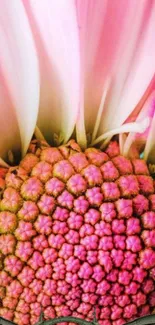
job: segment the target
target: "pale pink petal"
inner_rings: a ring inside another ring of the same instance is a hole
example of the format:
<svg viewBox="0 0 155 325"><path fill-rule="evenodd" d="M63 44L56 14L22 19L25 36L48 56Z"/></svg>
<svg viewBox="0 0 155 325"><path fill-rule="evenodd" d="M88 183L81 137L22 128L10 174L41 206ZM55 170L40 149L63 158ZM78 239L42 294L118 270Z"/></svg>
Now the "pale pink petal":
<svg viewBox="0 0 155 325"><path fill-rule="evenodd" d="M1 115L6 113L5 118L5 128L2 125L3 131L3 141L1 141L2 150L0 154L4 155L7 151L9 146L13 150L19 148L20 137L21 138L22 150L22 154L25 154L34 131L38 111L39 89L39 84L38 63L34 43L29 24L23 4L20 0L11 1L9 0L0 1L0 67L4 80L6 89L2 91L3 95L1 100L5 102L4 107L1 106ZM7 91L9 95L9 101L6 94L6 93ZM4 118L1 116L2 121ZM3 148L5 146L5 151Z"/></svg>
<svg viewBox="0 0 155 325"><path fill-rule="evenodd" d="M77 0L77 6L78 20L80 28L81 52L82 59L81 68L84 74L83 76L84 84L83 89L84 104L81 110L77 124L77 128L81 125L84 117L86 122L86 133L95 133L99 136L112 129L119 128L136 106L143 95L151 80L153 75L155 62L154 58L155 52L154 32L155 28L155 21L153 15L155 8L155 2L140 1L136 0L105 1L99 0L93 1L85 1ZM105 91L107 80L110 86L107 88L101 113L101 100ZM93 130L95 122L100 117L100 125L97 132Z"/></svg>
<svg viewBox="0 0 155 325"><path fill-rule="evenodd" d="M102 141L105 141L107 138L111 138L115 135L123 133L133 132L144 133L144 131L148 128L150 123L150 119L147 117L145 118L140 120L138 124L138 122L133 122L124 124L117 128L113 129L110 130L100 136L91 143L91 146L93 146ZM101 147L102 149L102 146Z"/></svg>
<svg viewBox="0 0 155 325"><path fill-rule="evenodd" d="M11 150L15 156L16 155L17 155L21 148L19 129L14 109L7 90L5 86L4 79L1 72L0 73L0 157L7 161L9 160L8 154ZM1 167L3 165L4 167L4 163L1 159L0 163Z"/></svg>
<svg viewBox="0 0 155 325"><path fill-rule="evenodd" d="M155 90L153 94L154 97L152 101L152 105L154 109L154 113L149 130L147 135L145 148L144 151L144 159L145 159L149 162L153 164L155 163Z"/></svg>
<svg viewBox="0 0 155 325"><path fill-rule="evenodd" d="M149 118L150 121L148 126L145 130L144 132L138 133L129 133L128 137L126 139L125 144L124 142L123 152L122 152L125 156L132 155L132 151L134 148L134 147L138 149L140 153L144 148L146 142L147 144L146 143L145 153L145 157L147 160L147 157L151 148L148 148L153 145L152 140L151 142L147 140L148 138L148 134L150 134L153 132L150 133L150 129L152 124L152 120L154 116L155 112L155 90L148 98L145 103L139 114L136 119L136 121L135 123L139 122L141 126L141 122L146 118ZM151 135L150 135L150 139L151 139Z"/></svg>
<svg viewBox="0 0 155 325"><path fill-rule="evenodd" d="M123 123L127 118L141 99L150 83L153 77L155 70L155 44L154 40L155 22L154 16L155 8L155 2L133 1L132 4L138 4L138 12L136 9L132 18L135 22L134 23L130 22L130 26L126 30L125 40L124 45L124 51L121 47L120 57L117 62L112 89L103 112L103 118L101 123L99 132L104 132L110 129L117 127ZM131 35L128 38L127 35Z"/></svg>
<svg viewBox="0 0 155 325"><path fill-rule="evenodd" d="M28 14L35 39L40 62L41 84L41 94L39 115L37 125L47 140L51 142L56 137L58 142L67 141L73 132L78 112L80 93L79 94L80 76L80 63L78 29L74 1L70 0L53 1L49 0L40 1L34 0L25 0L24 4Z"/></svg>

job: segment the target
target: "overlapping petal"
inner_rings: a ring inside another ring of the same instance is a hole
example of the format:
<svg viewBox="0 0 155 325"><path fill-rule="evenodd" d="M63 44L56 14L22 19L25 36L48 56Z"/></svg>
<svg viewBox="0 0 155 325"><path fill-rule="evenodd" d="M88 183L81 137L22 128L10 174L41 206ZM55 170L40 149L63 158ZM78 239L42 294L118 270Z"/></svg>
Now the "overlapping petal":
<svg viewBox="0 0 155 325"><path fill-rule="evenodd" d="M34 43L26 13L22 3L20 0L12 1L6 0L0 2L0 84L0 103L1 107L0 122L0 131L1 135L0 148L0 156L5 159L9 150L14 151L20 150L20 142L22 147L21 149L23 155L26 153L29 143L33 134L36 122L38 110L39 90L39 76L37 58Z"/></svg>
<svg viewBox="0 0 155 325"><path fill-rule="evenodd" d="M41 81L41 88L40 107L37 125L43 134L50 143L54 138L59 142L68 140L72 133L74 128L77 116L79 104L80 70L79 44L78 31L74 1L70 0L53 1L49 0L40 1L32 0L26 0L24 3L29 18L31 23L31 26L36 43L40 65Z"/></svg>
<svg viewBox="0 0 155 325"><path fill-rule="evenodd" d="M155 69L155 45L154 38L155 22L154 18L155 6L155 1L145 1L129 0L125 1L121 0L107 1L98 0L94 1L83 1L77 0L77 10L80 27L82 60L82 68L84 71L84 101L85 103L77 124L77 128L85 117L86 125L86 133L93 133L93 140L106 132L116 128L116 133L118 129L127 118L141 99L152 79ZM95 119L97 124L94 129L94 123Z"/></svg>
<svg viewBox="0 0 155 325"><path fill-rule="evenodd" d="M137 151L141 152L144 150L145 144L149 141L147 140L149 133L150 135L150 131L155 112L155 90L154 90L147 99L145 103L137 117L135 123L139 122L141 129L142 127L142 122L147 118L149 118L149 122L148 126L145 131L140 133L134 132L136 133L131 132L127 137L123 147L122 154L126 155L124 156L132 155L132 152L133 148L137 148ZM146 160L149 157L147 157L149 153L145 155Z"/></svg>

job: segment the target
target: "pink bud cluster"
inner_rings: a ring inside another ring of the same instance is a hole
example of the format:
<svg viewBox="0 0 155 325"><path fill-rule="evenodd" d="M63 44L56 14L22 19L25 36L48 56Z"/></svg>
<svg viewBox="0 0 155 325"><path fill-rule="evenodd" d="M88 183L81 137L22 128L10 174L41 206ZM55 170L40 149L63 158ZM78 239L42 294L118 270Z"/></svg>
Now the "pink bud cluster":
<svg viewBox="0 0 155 325"><path fill-rule="evenodd" d="M97 317L100 325L122 325L126 322L135 318L152 312L155 305L155 198L154 183L143 160L137 159L131 161L119 155L117 143L111 142L105 153L93 148L87 149L84 154L73 140L66 145L58 148L42 147L35 147L35 142L30 145L31 150L21 162L18 168L10 168L5 177L5 183L0 204L0 299L1 303L0 312L1 316L13 321L19 325L32 325L37 322L42 307L46 319L62 316L74 316L90 320L92 319L93 306L97 305Z"/></svg>

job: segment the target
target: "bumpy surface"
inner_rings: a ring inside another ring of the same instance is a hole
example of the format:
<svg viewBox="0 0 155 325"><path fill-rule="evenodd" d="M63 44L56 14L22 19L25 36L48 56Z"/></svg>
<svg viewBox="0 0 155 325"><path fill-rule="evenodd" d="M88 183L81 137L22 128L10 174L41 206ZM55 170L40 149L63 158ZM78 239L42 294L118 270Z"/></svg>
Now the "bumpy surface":
<svg viewBox="0 0 155 325"><path fill-rule="evenodd" d="M145 162L138 159L131 161L119 155L118 145L113 141L105 152L90 148L83 153L75 142L71 141L65 146L54 148L33 141L30 146L29 152L21 162L19 166L10 168L4 178L0 178L1 195L0 214L0 315L15 322L20 325L34 324L38 319L42 306L46 320L57 316L75 316L92 320L93 305L97 306L97 317L100 325L121 325L134 318L153 312L155 305L155 199L154 181L150 176Z"/></svg>

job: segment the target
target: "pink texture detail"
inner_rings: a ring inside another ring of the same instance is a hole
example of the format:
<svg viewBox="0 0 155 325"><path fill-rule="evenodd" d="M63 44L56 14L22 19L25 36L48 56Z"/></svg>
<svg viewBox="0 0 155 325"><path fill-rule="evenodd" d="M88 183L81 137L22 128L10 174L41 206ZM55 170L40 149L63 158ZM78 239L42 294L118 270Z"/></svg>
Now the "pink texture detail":
<svg viewBox="0 0 155 325"><path fill-rule="evenodd" d="M90 265L93 265L97 263L98 259L98 252L93 250L91 250L89 251L88 249L87 254L87 260Z"/></svg>
<svg viewBox="0 0 155 325"><path fill-rule="evenodd" d="M45 194L44 195L43 194L37 204L39 208L41 213L44 214L51 214L55 207L55 202L54 198Z"/></svg>
<svg viewBox="0 0 155 325"><path fill-rule="evenodd" d="M91 276L93 272L93 268L89 265L90 264L86 262L82 264L78 273L79 277L83 279L89 279Z"/></svg>
<svg viewBox="0 0 155 325"><path fill-rule="evenodd" d="M33 291L35 295L37 295L41 292L43 288L43 284L41 280L35 279L34 279L29 286Z"/></svg>
<svg viewBox="0 0 155 325"><path fill-rule="evenodd" d="M93 268L93 272L92 277L96 282L100 282L105 276L105 273L102 267L103 266L97 265L96 264Z"/></svg>
<svg viewBox="0 0 155 325"><path fill-rule="evenodd" d="M53 248L45 248L43 251L43 255L42 253L45 262L46 264L51 263L52 263L57 259L58 255L57 251Z"/></svg>
<svg viewBox="0 0 155 325"><path fill-rule="evenodd" d="M125 293L128 295L135 295L140 287L140 284L139 284L135 282L131 282L125 289Z"/></svg>
<svg viewBox="0 0 155 325"><path fill-rule="evenodd" d="M22 241L18 241L17 244L15 253L17 257L18 257L24 262L26 262L30 256L31 256L33 252L33 248L31 242L27 241L23 242Z"/></svg>
<svg viewBox="0 0 155 325"><path fill-rule="evenodd" d="M35 249L41 252L45 249L43 248L47 248L48 246L48 242L45 236L46 235L39 235L37 236L32 240L34 249Z"/></svg>
<svg viewBox="0 0 155 325"><path fill-rule="evenodd" d="M104 270L108 273L111 271L112 267L113 266L111 257L109 252L106 252L102 250L99 250L98 258L99 262L100 265L104 266Z"/></svg>
<svg viewBox="0 0 155 325"><path fill-rule="evenodd" d="M149 212L144 213L141 218L142 220L142 221L144 228L149 229L155 229L155 212L151 211L147 211Z"/></svg>
<svg viewBox="0 0 155 325"><path fill-rule="evenodd" d="M122 250L118 250L114 249L111 251L111 256L113 260L113 264L114 263L116 267L120 267L124 259L124 254Z"/></svg>
<svg viewBox="0 0 155 325"><path fill-rule="evenodd" d="M116 303L121 307L123 308L130 303L130 299L128 295L126 294L122 294L124 295L121 295L115 298Z"/></svg>
<svg viewBox="0 0 155 325"><path fill-rule="evenodd" d="M22 286L18 280L13 280L9 286L7 288L7 292L8 296L15 298L18 298L22 292L23 291L23 287Z"/></svg>
<svg viewBox="0 0 155 325"><path fill-rule="evenodd" d="M46 279L44 285L43 289L45 293L51 297L51 295L56 294L57 285L56 281L50 279Z"/></svg>
<svg viewBox="0 0 155 325"><path fill-rule="evenodd" d="M74 173L74 171L72 165L66 160L61 160L61 161L55 164L53 168L53 176L56 177L60 178L60 180L65 181L67 181Z"/></svg>
<svg viewBox="0 0 155 325"><path fill-rule="evenodd" d="M63 259L67 259L74 254L73 253L74 246L70 244L64 243L61 248L59 252L59 256L63 258Z"/></svg>
<svg viewBox="0 0 155 325"><path fill-rule="evenodd" d="M16 241L15 237L11 234L7 234L5 235L1 235L0 238L0 250L2 254L6 255L14 253L15 245L16 245Z"/></svg>
<svg viewBox="0 0 155 325"><path fill-rule="evenodd" d="M103 220L107 222L111 222L116 216L115 205L112 203L103 203L100 207L102 221Z"/></svg>
<svg viewBox="0 0 155 325"><path fill-rule="evenodd" d="M137 314L137 308L135 304L130 304L127 306L125 306L124 310L123 315L125 318L130 319Z"/></svg>
<svg viewBox="0 0 155 325"><path fill-rule="evenodd" d="M126 246L125 240L126 242L126 237L122 235L114 235L113 239L114 241L114 245L116 249L118 249L125 250Z"/></svg>
<svg viewBox="0 0 155 325"><path fill-rule="evenodd" d="M0 230L2 234L4 233L11 232L15 229L16 225L16 215L10 212L6 211L2 211L1 213L0 211Z"/></svg>
<svg viewBox="0 0 155 325"><path fill-rule="evenodd" d="M54 234L58 234L65 235L69 230L66 222L56 221L54 221L52 229L52 231Z"/></svg>
<svg viewBox="0 0 155 325"><path fill-rule="evenodd" d="M4 287L8 285L11 281L12 279L8 274L6 271L2 270L1 272L0 270L0 286Z"/></svg>
<svg viewBox="0 0 155 325"><path fill-rule="evenodd" d="M52 273L52 267L48 264L44 266L39 268L36 273L36 278L38 279L42 279L42 281L45 281L46 279L51 277Z"/></svg>
<svg viewBox="0 0 155 325"><path fill-rule="evenodd" d="M75 256L73 256L69 257L66 261L65 259L66 271L68 272L70 272L74 273L78 272L80 268L80 263L79 259L74 257Z"/></svg>
<svg viewBox="0 0 155 325"><path fill-rule="evenodd" d="M127 250L131 250L133 252L140 252L142 248L141 240L138 236L134 236L135 235L131 236L128 236L126 240L126 246Z"/></svg>
<svg viewBox="0 0 155 325"><path fill-rule="evenodd" d="M32 281L33 279L34 281L35 275L34 270L29 267L30 266L25 266L22 270L22 271L20 274L19 273L17 277L21 284L25 287L29 286L29 285Z"/></svg>
<svg viewBox="0 0 155 325"><path fill-rule="evenodd" d="M87 189L86 194L86 196L88 200L90 205L92 206L99 207L101 204L103 200L103 195L100 190L100 188L96 187L94 187L90 189Z"/></svg>
<svg viewBox="0 0 155 325"><path fill-rule="evenodd" d="M85 178L87 181L89 185L90 186L101 185L103 180L101 172L99 168L93 165L89 165L89 166L84 169L83 169L82 173Z"/></svg>
<svg viewBox="0 0 155 325"><path fill-rule="evenodd" d="M80 239L79 234L77 231L73 230L69 230L67 234L66 233L65 238L67 242L67 243L71 244L75 245L73 244L78 244L79 242L79 237Z"/></svg>
<svg viewBox="0 0 155 325"><path fill-rule="evenodd" d="M149 202L147 198L144 198L146 197L140 194L137 195L137 196L133 198L133 210L136 215L141 216L142 214L143 213L149 209Z"/></svg>
<svg viewBox="0 0 155 325"><path fill-rule="evenodd" d="M42 182L44 182L48 181L48 180L52 175L52 167L49 163L41 161L42 162L39 162L34 166L32 170L31 175L32 176L38 177Z"/></svg>
<svg viewBox="0 0 155 325"><path fill-rule="evenodd" d="M89 235L91 236L86 236L80 240L80 243L87 249L85 250L93 249L95 249L93 250L97 249L98 245L98 236L94 235Z"/></svg>
<svg viewBox="0 0 155 325"><path fill-rule="evenodd" d="M71 194L66 190L65 189L62 193L62 194L59 195L57 199L58 204L63 207L71 210L73 208L73 204L74 198L72 194Z"/></svg>
<svg viewBox="0 0 155 325"><path fill-rule="evenodd" d="M21 188L21 195L22 195L24 199L29 200L36 201L42 193L43 191L43 186L40 180L35 177L32 177L30 178L24 182Z"/></svg>
<svg viewBox="0 0 155 325"><path fill-rule="evenodd" d="M36 235L36 231L33 229L33 225L29 222L21 221L19 221L18 228L16 228L15 233L16 238L19 240L24 241L32 239L30 238Z"/></svg>
<svg viewBox="0 0 155 325"><path fill-rule="evenodd" d="M100 295L105 295L110 288L110 284L107 282L109 281L103 280L97 285L97 288L96 293Z"/></svg>
<svg viewBox="0 0 155 325"><path fill-rule="evenodd" d="M79 195L84 192L86 191L87 187L87 183L83 177L79 174L75 174L77 175L74 175L68 180L67 185L68 190L75 195Z"/></svg>
<svg viewBox="0 0 155 325"><path fill-rule="evenodd" d="M122 316L123 310L122 308L117 305L113 305L111 309L112 311L111 315L111 319L114 320L118 319Z"/></svg>
<svg viewBox="0 0 155 325"><path fill-rule="evenodd" d="M126 230L127 235L133 235L137 234L141 232L141 228L140 221L138 218L131 217L133 218L128 219L126 225L127 225Z"/></svg>
<svg viewBox="0 0 155 325"><path fill-rule="evenodd" d="M111 224L108 224L110 223L104 221L100 221L100 222L95 224L95 234L100 237L104 236L105 235L112 235Z"/></svg>
<svg viewBox="0 0 155 325"><path fill-rule="evenodd" d="M119 272L118 281L120 284L124 284L125 286L129 285L130 282L132 278L132 274L129 272L125 270L123 271L121 271Z"/></svg>
<svg viewBox="0 0 155 325"><path fill-rule="evenodd" d="M113 201L117 200L120 196L120 192L118 187L116 183L110 182L106 182L102 184L101 189L103 193L104 197L105 200L109 201Z"/></svg>
<svg viewBox="0 0 155 325"><path fill-rule="evenodd" d="M85 223L87 224L82 225L79 232L81 238L84 238L88 235L89 236L93 234L94 234L94 227L92 225Z"/></svg>
<svg viewBox="0 0 155 325"><path fill-rule="evenodd" d="M60 249L62 246L64 242L65 244L65 240L62 235L56 234L58 235L51 234L48 238L48 242L51 247L56 249ZM49 245L45 246L48 247L48 246Z"/></svg>
<svg viewBox="0 0 155 325"><path fill-rule="evenodd" d="M146 195L150 194L153 194L154 192L153 180L150 176L140 175L136 177L138 178L137 179L139 183L140 191L143 192L141 193Z"/></svg>
<svg viewBox="0 0 155 325"><path fill-rule="evenodd" d="M56 207L56 208L52 215L52 219L60 221L67 221L69 217L69 212L68 210L64 208Z"/></svg>
<svg viewBox="0 0 155 325"><path fill-rule="evenodd" d="M145 280L144 279L147 275L146 269L145 271L141 266L139 267L140 266L136 266L133 270L133 276L134 274L133 280L138 282L141 283Z"/></svg>
<svg viewBox="0 0 155 325"><path fill-rule="evenodd" d="M88 223L90 223L93 227L100 219L100 215L99 211L98 211L94 209L89 209L88 211L84 216L85 222Z"/></svg>
<svg viewBox="0 0 155 325"><path fill-rule="evenodd" d="M131 217L133 212L132 201L127 199L118 199L120 200L116 201L116 208L118 212L118 218L125 218L127 219Z"/></svg>
<svg viewBox="0 0 155 325"><path fill-rule="evenodd" d="M40 267L44 266L44 262L43 257L40 252L36 251L35 251L29 260L28 263L31 267L32 269L36 270Z"/></svg>
<svg viewBox="0 0 155 325"><path fill-rule="evenodd" d="M95 281L91 279L87 279L89 280L83 280L81 285L81 289L82 288L84 293L97 293L96 290L97 285Z"/></svg>
<svg viewBox="0 0 155 325"><path fill-rule="evenodd" d="M110 161L106 162L104 165L100 166L102 167L100 168L103 175L104 180L107 181L112 181L116 180L119 176L118 170L117 170L112 161Z"/></svg>
<svg viewBox="0 0 155 325"><path fill-rule="evenodd" d="M20 260L20 259L13 255L9 255L5 258L4 263L6 271L8 271L13 277L17 276L22 269L23 265L23 264Z"/></svg>
<svg viewBox="0 0 155 325"><path fill-rule="evenodd" d="M85 214L87 211L89 207L89 203L85 198L84 196L80 196L75 200L74 201L74 211L78 214Z"/></svg>
<svg viewBox="0 0 155 325"><path fill-rule="evenodd" d="M46 182L45 187L46 193L50 195L54 195L52 196L56 197L61 194L65 187L65 184L61 181L58 179L54 177L55 178L52 178Z"/></svg>
<svg viewBox="0 0 155 325"><path fill-rule="evenodd" d="M78 229L76 230L80 229L83 223L83 218L82 216L77 214L74 212L70 212L70 215L68 219L67 218L67 223L70 229L76 229L74 230Z"/></svg>
<svg viewBox="0 0 155 325"><path fill-rule="evenodd" d="M118 156L112 159L112 160L115 166L116 166L122 176L123 175L132 174L133 172L133 170L131 162L129 160L122 156Z"/></svg>
<svg viewBox="0 0 155 325"><path fill-rule="evenodd" d="M100 239L99 244L99 249L107 251L107 250L111 251L113 248L113 240L112 236L104 236Z"/></svg>
<svg viewBox="0 0 155 325"><path fill-rule="evenodd" d="M147 247L155 247L155 229L153 230L144 230L142 233L142 238L144 242Z"/></svg>
<svg viewBox="0 0 155 325"><path fill-rule="evenodd" d="M124 220L118 220L116 219L112 221L112 230L114 234L124 234L126 232L126 228Z"/></svg>
<svg viewBox="0 0 155 325"><path fill-rule="evenodd" d="M121 176L118 181L119 186L121 193L122 196L126 198L131 197L134 195L137 195L139 191L139 187L138 182L136 176L132 175L127 175L129 176L125 175L127 176Z"/></svg>
<svg viewBox="0 0 155 325"><path fill-rule="evenodd" d="M150 248L148 248L144 249L144 250L140 252L140 263L142 266L143 267L146 269L150 269L150 268L154 267L155 263L155 251Z"/></svg>
<svg viewBox="0 0 155 325"><path fill-rule="evenodd" d="M70 155L69 160L73 166L76 171L76 172L80 172L83 169L88 166L88 162L84 153L75 153L74 155Z"/></svg>

